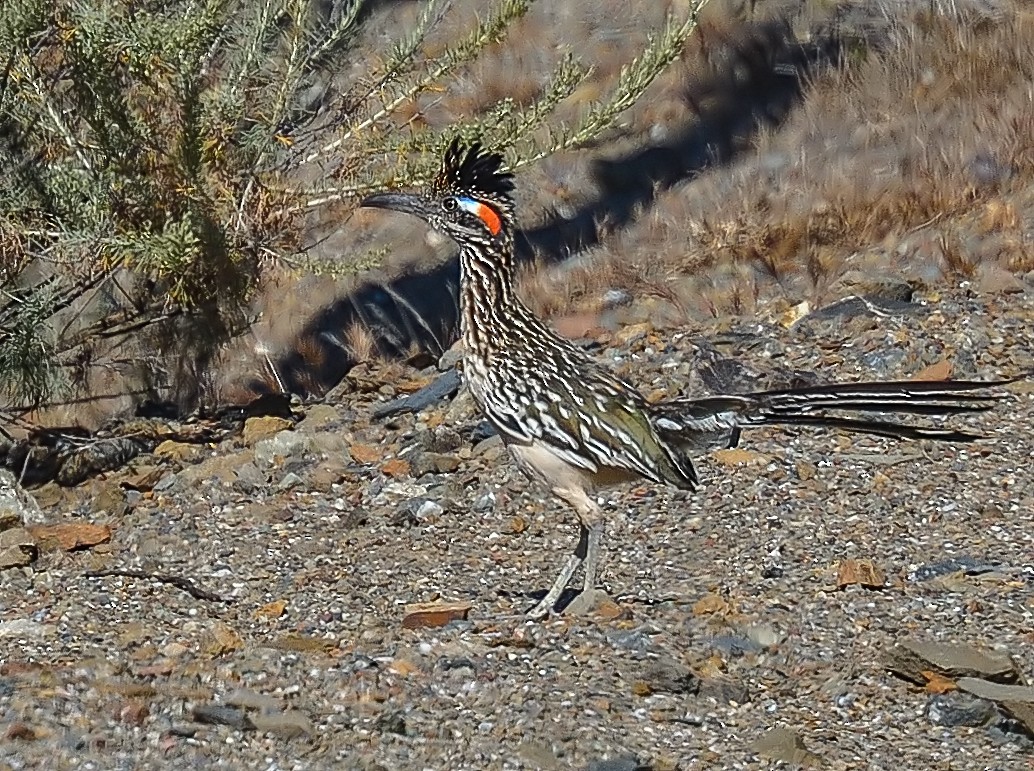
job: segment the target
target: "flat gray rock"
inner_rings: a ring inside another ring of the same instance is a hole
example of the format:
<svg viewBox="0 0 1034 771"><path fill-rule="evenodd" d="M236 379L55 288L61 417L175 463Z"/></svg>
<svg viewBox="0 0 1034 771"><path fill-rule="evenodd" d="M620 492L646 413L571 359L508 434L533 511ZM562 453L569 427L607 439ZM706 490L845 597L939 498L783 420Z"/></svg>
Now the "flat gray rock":
<svg viewBox="0 0 1034 771"><path fill-rule="evenodd" d="M903 678L923 685L928 679L922 675L923 671L934 671L952 678L976 677L997 682L1015 682L1019 676L1011 659L1007 655L984 651L970 645L914 640L910 639L899 642L884 655L886 668Z"/></svg>

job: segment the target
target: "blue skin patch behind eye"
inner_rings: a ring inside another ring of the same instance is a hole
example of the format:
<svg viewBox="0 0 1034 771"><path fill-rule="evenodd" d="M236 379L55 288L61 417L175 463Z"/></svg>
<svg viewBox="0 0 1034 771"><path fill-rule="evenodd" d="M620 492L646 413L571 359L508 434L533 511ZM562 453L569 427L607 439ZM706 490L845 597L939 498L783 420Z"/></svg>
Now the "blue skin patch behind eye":
<svg viewBox="0 0 1034 771"><path fill-rule="evenodd" d="M478 214L481 204L477 201L473 199L465 197L458 197L457 201L462 208L471 213Z"/></svg>

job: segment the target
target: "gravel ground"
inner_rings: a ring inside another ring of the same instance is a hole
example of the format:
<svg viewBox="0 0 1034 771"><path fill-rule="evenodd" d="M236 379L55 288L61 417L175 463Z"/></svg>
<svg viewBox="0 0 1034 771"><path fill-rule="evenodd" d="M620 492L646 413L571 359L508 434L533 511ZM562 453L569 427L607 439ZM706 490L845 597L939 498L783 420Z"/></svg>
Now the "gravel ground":
<svg viewBox="0 0 1034 771"><path fill-rule="evenodd" d="M352 376L353 391L331 404L312 405L294 429L274 434L275 422L254 422L252 434L213 448L172 447L120 474L68 491L38 490L49 523L76 516L113 526L111 543L76 551L46 550L32 567L0 573L0 768L140 769L161 767L423 769L726 769L807 766L834 769L1020 769L1033 764L1029 737L1000 727L948 727L928 707L938 696L888 674L882 656L895 641L908 638L967 644L1012 655L1020 672L1034 677L1034 484L1031 387L1021 382L997 412L960 421L988 434L987 440L966 447L903 443L820 432L763 430L746 435L742 451L701 460L702 489L691 495L649 485L612 490L607 505L628 517L608 532L602 578L610 598L595 613L530 623L518 617L547 586L576 538L572 515L526 482L493 439L478 439L478 419L465 394L419 413L372 421L372 407L428 381L430 371L387 380L389 370L364 370ZM694 340L704 339L773 383L798 370L825 378L906 377L948 360L954 377L1015 375L1033 366L1034 291L996 296L946 295L906 315L808 318L789 328L744 319L701 331L627 326L596 337L597 352L654 396L677 393L696 381ZM469 617L441 627L405 628L406 604L441 600L470 602ZM887 576L881 587L838 586L838 565L866 559ZM171 582L86 573L126 568L181 577L229 602L200 599ZM153 490L127 490L147 463L163 469Z"/></svg>

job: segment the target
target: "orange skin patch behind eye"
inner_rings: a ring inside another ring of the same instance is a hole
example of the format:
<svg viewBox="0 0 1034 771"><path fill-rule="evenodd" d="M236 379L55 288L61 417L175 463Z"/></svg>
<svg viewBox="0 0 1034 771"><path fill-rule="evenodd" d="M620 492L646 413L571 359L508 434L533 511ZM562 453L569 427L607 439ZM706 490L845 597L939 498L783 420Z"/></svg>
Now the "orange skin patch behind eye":
<svg viewBox="0 0 1034 771"><path fill-rule="evenodd" d="M474 213L482 220L493 236L498 235L501 229L501 219L495 210L491 207L480 202L477 209Z"/></svg>
<svg viewBox="0 0 1034 771"><path fill-rule="evenodd" d="M502 223L499 214L490 206L481 202L470 199L461 199L460 202L465 209L479 218L485 225L493 236L497 235L501 232Z"/></svg>

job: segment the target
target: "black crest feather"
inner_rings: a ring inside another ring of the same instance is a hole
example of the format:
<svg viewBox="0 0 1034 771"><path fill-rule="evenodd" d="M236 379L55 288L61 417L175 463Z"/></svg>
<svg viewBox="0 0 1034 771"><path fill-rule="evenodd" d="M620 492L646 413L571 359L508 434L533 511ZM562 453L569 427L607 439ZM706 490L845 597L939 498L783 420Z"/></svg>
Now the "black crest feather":
<svg viewBox="0 0 1034 771"><path fill-rule="evenodd" d="M442 167L433 184L434 194L441 195L452 193L467 194L497 202L509 204L514 187L513 174L502 169L504 161L501 154L484 150L480 142L475 141L468 148L456 137L450 144L445 154Z"/></svg>

